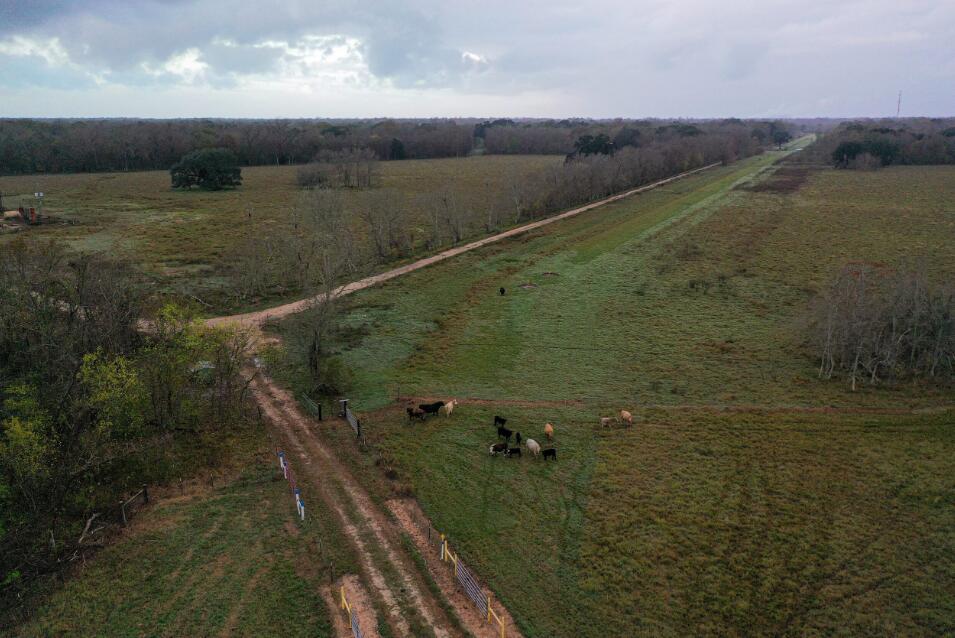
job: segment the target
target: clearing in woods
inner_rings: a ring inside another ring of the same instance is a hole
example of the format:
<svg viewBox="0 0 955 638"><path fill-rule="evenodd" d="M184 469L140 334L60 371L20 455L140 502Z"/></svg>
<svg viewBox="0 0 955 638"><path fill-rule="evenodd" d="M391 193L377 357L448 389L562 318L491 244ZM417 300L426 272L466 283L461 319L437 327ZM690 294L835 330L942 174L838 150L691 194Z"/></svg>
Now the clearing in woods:
<svg viewBox="0 0 955 638"><path fill-rule="evenodd" d="M917 253L928 260L933 276L950 281L955 275L952 204L955 199L955 168L900 166L875 173L827 170L747 182L769 156L717 169L350 295L346 320L356 338L342 354L354 374L350 403L363 414L373 454L359 452L345 429L323 430L328 442L379 499L413 491L427 514L513 614L525 636L765 634L934 635L955 631L955 506L955 448L951 389L925 385L849 390L841 381L821 382L800 338L798 320L810 297L848 260L894 262ZM541 442L546 421L555 423L559 462L488 457L494 414L506 416L509 427ZM408 426L397 392L406 397L462 400L453 416ZM627 407L638 417L633 429L600 429L597 419ZM288 384L296 385L295 370L275 370Z"/></svg>

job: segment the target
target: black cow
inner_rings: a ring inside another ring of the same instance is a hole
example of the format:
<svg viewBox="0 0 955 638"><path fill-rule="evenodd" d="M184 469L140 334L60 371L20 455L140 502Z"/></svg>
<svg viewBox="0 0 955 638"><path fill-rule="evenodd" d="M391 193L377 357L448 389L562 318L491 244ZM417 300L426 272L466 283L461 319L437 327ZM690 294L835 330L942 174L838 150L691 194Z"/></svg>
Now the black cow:
<svg viewBox="0 0 955 638"><path fill-rule="evenodd" d="M556 462L557 458L557 450L554 448L550 448L542 450L543 458L545 461L549 458L553 458Z"/></svg>
<svg viewBox="0 0 955 638"><path fill-rule="evenodd" d="M512 448L508 448L505 454L509 457L513 456L520 457L522 456L521 447L514 447Z"/></svg>
<svg viewBox="0 0 955 638"><path fill-rule="evenodd" d="M490 446L489 450L489 454L493 456L501 453L507 453L508 448L506 443L495 443Z"/></svg>
<svg viewBox="0 0 955 638"><path fill-rule="evenodd" d="M509 441L513 433L512 431L502 426L497 428L497 432L498 436L504 438L505 442Z"/></svg>
<svg viewBox="0 0 955 638"><path fill-rule="evenodd" d="M522 439L521 433L516 431L515 436L515 443L518 447L521 443Z"/></svg>
<svg viewBox="0 0 955 638"><path fill-rule="evenodd" d="M504 296L506 292L505 288L503 287L502 286L499 290L501 296Z"/></svg>
<svg viewBox="0 0 955 638"><path fill-rule="evenodd" d="M497 426L502 426L506 425L507 419L496 415L494 417L494 425Z"/></svg>
<svg viewBox="0 0 955 638"><path fill-rule="evenodd" d="M435 402L427 404L419 404L419 408L426 414L437 414L440 409L444 406L444 402L440 401Z"/></svg>

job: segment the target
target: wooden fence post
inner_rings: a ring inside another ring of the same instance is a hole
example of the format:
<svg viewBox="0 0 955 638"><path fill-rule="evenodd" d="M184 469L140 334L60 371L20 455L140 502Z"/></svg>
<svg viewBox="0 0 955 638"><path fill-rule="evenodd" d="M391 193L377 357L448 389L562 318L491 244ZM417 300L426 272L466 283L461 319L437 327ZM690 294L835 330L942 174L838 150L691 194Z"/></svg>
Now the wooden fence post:
<svg viewBox="0 0 955 638"><path fill-rule="evenodd" d="M148 503L149 501L148 489L146 484L143 484L142 489L143 495L143 499L144 503Z"/></svg>
<svg viewBox="0 0 955 638"><path fill-rule="evenodd" d="M120 506L123 526L127 526L127 519L125 509L125 502L121 500L120 502Z"/></svg>

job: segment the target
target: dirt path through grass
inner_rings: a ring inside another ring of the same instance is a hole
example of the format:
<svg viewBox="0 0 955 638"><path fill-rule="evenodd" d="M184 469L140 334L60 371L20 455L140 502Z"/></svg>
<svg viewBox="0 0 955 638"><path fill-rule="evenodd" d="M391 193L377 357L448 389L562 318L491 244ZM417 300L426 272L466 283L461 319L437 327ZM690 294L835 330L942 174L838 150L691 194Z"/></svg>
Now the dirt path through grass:
<svg viewBox="0 0 955 638"><path fill-rule="evenodd" d="M439 253L393 269L346 284L333 293L333 297L341 297L465 253L505 239L510 238L583 213L630 196L651 190L720 165L720 163L714 163L703 167L682 173L672 177L614 195L535 222L530 223L457 247ZM311 304L323 300L326 296L322 294L297 301L255 312L212 318L207 321L207 325L214 326L237 324L247 326L260 326L267 321L280 319L303 311Z"/></svg>
<svg viewBox="0 0 955 638"><path fill-rule="evenodd" d="M302 482L307 481L325 505L335 511L341 522L346 535L355 546L367 580L383 603L388 613L388 622L398 636L417 635L413 627L422 623L431 629L437 638L448 638L461 635L447 615L439 599L427 586L427 576L421 573L401 543L401 529L374 502L368 494L316 435L313 430L318 424L302 414L293 398L262 375L253 384L253 395L274 428L280 440L287 444L294 469ZM453 590L445 599L468 632L474 636L491 638L495 633L468 601ZM427 562L436 580L444 574ZM515 630L509 636L521 636Z"/></svg>

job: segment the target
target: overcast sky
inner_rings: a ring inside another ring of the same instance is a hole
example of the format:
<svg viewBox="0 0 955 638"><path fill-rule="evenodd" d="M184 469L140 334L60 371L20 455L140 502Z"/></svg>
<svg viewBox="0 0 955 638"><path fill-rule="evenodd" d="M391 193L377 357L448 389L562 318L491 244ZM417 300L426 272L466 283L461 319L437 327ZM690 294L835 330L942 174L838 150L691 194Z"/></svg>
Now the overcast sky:
<svg viewBox="0 0 955 638"><path fill-rule="evenodd" d="M399 2L356 0L0 0L0 116L283 117L424 117L429 116L646 117L886 116L895 114L897 93L902 90L902 115L955 115L955 0L593 0L574 2L559 0L414 0Z"/></svg>

